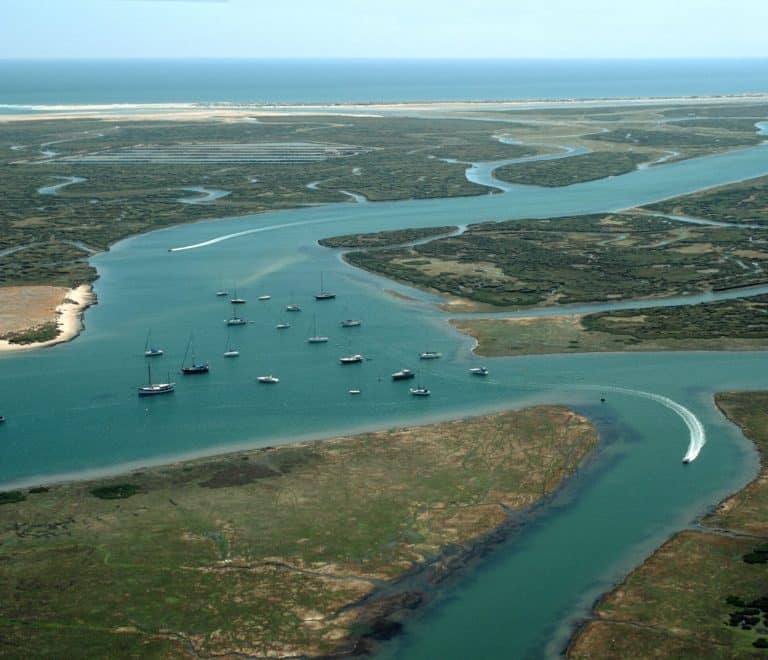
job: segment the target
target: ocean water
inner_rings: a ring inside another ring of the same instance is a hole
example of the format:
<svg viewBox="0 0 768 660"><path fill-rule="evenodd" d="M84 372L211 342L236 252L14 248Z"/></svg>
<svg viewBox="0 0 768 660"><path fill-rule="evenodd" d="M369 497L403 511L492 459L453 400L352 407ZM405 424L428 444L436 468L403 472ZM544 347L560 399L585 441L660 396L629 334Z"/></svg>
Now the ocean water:
<svg viewBox="0 0 768 660"><path fill-rule="evenodd" d="M291 59L287 60L0 60L0 105L31 105L133 103L321 103L431 101L612 98L672 96L723 95L768 92L768 59L682 60L376 60Z"/></svg>

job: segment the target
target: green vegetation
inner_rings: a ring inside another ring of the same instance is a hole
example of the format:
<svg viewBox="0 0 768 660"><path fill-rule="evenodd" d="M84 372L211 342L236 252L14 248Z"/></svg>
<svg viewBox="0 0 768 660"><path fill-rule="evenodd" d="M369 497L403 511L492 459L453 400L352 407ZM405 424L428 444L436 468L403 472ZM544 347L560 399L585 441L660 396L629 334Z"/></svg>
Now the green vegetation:
<svg viewBox="0 0 768 660"><path fill-rule="evenodd" d="M569 648L568 658L656 657L661 658L737 658L760 657L754 649L765 648L768 608L768 565L744 561L745 557L758 553L768 538L768 466L764 463L768 444L768 391L717 394L717 406L754 441L761 455L762 465L759 477L741 491L723 502L717 511L704 519L701 531L685 531L674 536L597 605L594 618L580 632Z"/></svg>
<svg viewBox="0 0 768 660"><path fill-rule="evenodd" d="M591 153L559 159L502 166L494 171L494 176L503 181L511 183L552 187L564 186L623 174L635 170L639 164L653 160L653 154L629 151L623 152L599 151Z"/></svg>
<svg viewBox="0 0 768 660"><path fill-rule="evenodd" d="M478 355L491 356L628 351L735 350L768 350L768 295L749 298L701 304L626 310L590 314L535 318L483 319L452 320L451 323L461 331L474 337L479 342L475 351Z"/></svg>
<svg viewBox="0 0 768 660"><path fill-rule="evenodd" d="M37 326L19 331L13 331L0 335L0 339L5 340L12 344L26 344L49 341L55 339L59 333L59 329L56 322L49 322Z"/></svg>
<svg viewBox="0 0 768 660"><path fill-rule="evenodd" d="M140 487L132 484L123 483L92 488L90 492L93 496L102 499L124 499L132 496L140 492Z"/></svg>
<svg viewBox="0 0 768 660"><path fill-rule="evenodd" d="M764 226L768 226L768 177L760 177L688 195L649 205L645 207L651 211L702 218L719 222L742 223Z"/></svg>
<svg viewBox="0 0 768 660"><path fill-rule="evenodd" d="M396 246L450 233L457 231L459 227L453 226L421 228L385 231L370 233L344 235L318 240L320 245L332 248L372 248Z"/></svg>
<svg viewBox="0 0 768 660"><path fill-rule="evenodd" d="M26 497L22 492L18 491L7 491L5 492L0 492L0 505L5 504L12 504L24 501Z"/></svg>
<svg viewBox="0 0 768 660"><path fill-rule="evenodd" d="M199 657L203 656L320 657L352 652L361 638L397 628L396 611L416 606L422 598L413 580L393 589L390 583L451 551L454 560L508 521L508 510L522 511L559 486L599 441L588 420L559 406L545 406L466 420L247 452L148 469L106 481L55 485L33 497L13 496L14 503L0 508L0 657L81 657L85 647L92 657Z"/></svg>
<svg viewBox="0 0 768 660"><path fill-rule="evenodd" d="M412 247L353 252L344 255L349 263L391 278L491 307L523 307L663 296L744 286L768 281L768 276L760 264L768 260L768 238L754 237L749 229L683 225L662 217L628 213L624 214L602 214L542 220L526 220L474 225L460 236L443 238Z"/></svg>
<svg viewBox="0 0 768 660"><path fill-rule="evenodd" d="M319 116L263 118L258 122L208 121L80 120L32 121L4 123L0 143L0 197L0 270L0 285L48 283L70 287L94 280L97 274L85 261L91 249L102 250L123 237L165 226L207 218L239 215L319 203L349 201L340 189L358 192L372 201L485 194L489 189L466 181L464 164L443 162L441 158L482 160L534 154L537 148L502 144L492 137L507 124L451 119L372 118ZM97 163L56 160L94 153L118 153L137 144L170 149L179 144L288 143L298 142L359 145L359 154L313 162ZM178 202L189 186L203 186L231 191L231 195L209 204L191 205ZM40 195L37 188L57 183L58 176L80 176L87 181L59 189L57 195ZM39 150L47 144L60 154L46 160ZM310 182L317 182L315 190L306 187Z"/></svg>
<svg viewBox="0 0 768 660"><path fill-rule="evenodd" d="M691 148L702 148L710 149L713 143L721 148L732 148L755 145L761 142L762 138L756 134L754 127L751 132L740 134L718 135L689 131L671 129L663 130L648 130L640 128L628 128L626 129L617 129L591 136L590 139L605 142L614 142L623 143L646 147L672 149L676 147Z"/></svg>

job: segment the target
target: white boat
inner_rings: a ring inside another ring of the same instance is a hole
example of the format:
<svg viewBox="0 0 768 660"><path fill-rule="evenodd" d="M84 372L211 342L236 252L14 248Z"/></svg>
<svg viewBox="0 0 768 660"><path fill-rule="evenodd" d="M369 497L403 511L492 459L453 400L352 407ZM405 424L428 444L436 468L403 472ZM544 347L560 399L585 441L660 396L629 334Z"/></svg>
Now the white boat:
<svg viewBox="0 0 768 660"><path fill-rule="evenodd" d="M151 329L148 333L145 344L144 355L146 357L158 357L163 355L163 350L151 344Z"/></svg>
<svg viewBox="0 0 768 660"><path fill-rule="evenodd" d="M276 329L281 330L290 328L290 324L285 322L281 322L276 325Z"/></svg>
<svg viewBox="0 0 768 660"><path fill-rule="evenodd" d="M439 359L442 355L442 353L433 351L425 351L420 354L420 359L423 360Z"/></svg>
<svg viewBox="0 0 768 660"><path fill-rule="evenodd" d="M489 372L487 368L483 366L478 367L469 368L469 373L473 375L480 376L487 376Z"/></svg>
<svg viewBox="0 0 768 660"><path fill-rule="evenodd" d="M219 290L221 291L217 291L215 295L221 297L228 296L229 294L229 292L224 290Z"/></svg>
<svg viewBox="0 0 768 660"><path fill-rule="evenodd" d="M393 373L392 376L392 380L407 380L415 378L415 373L409 369L405 368L400 370Z"/></svg>
<svg viewBox="0 0 768 660"><path fill-rule="evenodd" d="M347 320L342 320L340 323L341 327L358 327L362 324L360 320L352 319L345 319Z"/></svg>
<svg viewBox="0 0 768 660"><path fill-rule="evenodd" d="M225 322L227 326L239 326L247 324L247 320L241 317L237 316L235 312L233 306L232 313L232 317L226 320ZM233 299L232 303L235 304Z"/></svg>
<svg viewBox="0 0 768 660"><path fill-rule="evenodd" d="M313 334L307 339L307 343L314 344L324 343L328 342L328 337L326 336L319 335L317 327L316 315L313 319Z"/></svg>
<svg viewBox="0 0 768 660"><path fill-rule="evenodd" d="M138 387L137 392L139 396L146 396L166 394L174 391L175 387L175 383L171 382L161 383L152 383L151 372L151 367L148 363L147 367L148 369L148 381L147 385Z"/></svg>
<svg viewBox="0 0 768 660"><path fill-rule="evenodd" d="M257 379L258 382L264 384L275 384L279 383L279 378L276 377L270 374L271 375L259 376Z"/></svg>
<svg viewBox="0 0 768 660"><path fill-rule="evenodd" d="M362 392L362 390L358 389L351 389L347 392L351 395L360 395Z"/></svg>
<svg viewBox="0 0 768 660"><path fill-rule="evenodd" d="M290 312L299 312L301 311L301 307L297 304L290 304L286 305L285 311Z"/></svg>
<svg viewBox="0 0 768 660"><path fill-rule="evenodd" d="M264 295L259 296L258 299L260 301L266 301L271 299L271 295L264 294Z"/></svg>
<svg viewBox="0 0 768 660"><path fill-rule="evenodd" d="M346 356L339 359L340 364L344 365L349 364L359 363L363 362L364 358L361 354L356 354L354 355Z"/></svg>
<svg viewBox="0 0 768 660"><path fill-rule="evenodd" d="M231 304L245 304L247 301L237 295L237 291L235 288L234 292L234 296L230 299Z"/></svg>
<svg viewBox="0 0 768 660"><path fill-rule="evenodd" d="M239 351L231 346L231 341L228 335L225 351L222 355L226 358L232 358L239 357L240 353Z"/></svg>
<svg viewBox="0 0 768 660"><path fill-rule="evenodd" d="M414 396L418 396L423 397L429 396L431 393L429 389L423 386L421 386L414 388L410 388L410 394Z"/></svg>

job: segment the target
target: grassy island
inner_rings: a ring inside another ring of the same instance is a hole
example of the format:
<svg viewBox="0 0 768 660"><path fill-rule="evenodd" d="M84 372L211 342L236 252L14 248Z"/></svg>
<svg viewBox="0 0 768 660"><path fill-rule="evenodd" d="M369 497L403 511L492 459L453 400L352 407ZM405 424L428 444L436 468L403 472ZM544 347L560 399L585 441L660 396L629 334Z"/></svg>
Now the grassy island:
<svg viewBox="0 0 768 660"><path fill-rule="evenodd" d="M438 239L415 246L350 252L344 258L351 264L412 285L451 296L464 309L482 311L498 308L519 308L641 298L652 298L738 287L768 282L765 266L768 262L768 237L753 234L750 228L685 225L667 218L638 213L588 215L539 220L521 220L473 225L461 235Z"/></svg>
<svg viewBox="0 0 768 660"><path fill-rule="evenodd" d="M579 315L496 319L464 319L450 321L456 328L474 337L478 342L475 353L485 356L501 356L566 353L636 351L729 350L735 351L768 349L768 296L763 296L701 304L626 310Z"/></svg>
<svg viewBox="0 0 768 660"><path fill-rule="evenodd" d="M588 420L563 407L545 406L471 419L246 452L142 470L109 479L0 493L0 655L7 658L78 657L86 646L93 657L189 657L212 656L325 657L366 650L375 639L389 636L399 630L404 613L427 598L429 581L458 567L508 525L508 511L523 511L557 489L599 442Z"/></svg>
<svg viewBox="0 0 768 660"><path fill-rule="evenodd" d="M762 458L759 476L744 489L722 502L716 511L702 520L701 529L682 532L674 536L602 600L595 609L593 619L584 626L569 648L568 657L574 660L584 658L764 658L768 650L768 464L768 391L717 394L716 404L755 444Z"/></svg>

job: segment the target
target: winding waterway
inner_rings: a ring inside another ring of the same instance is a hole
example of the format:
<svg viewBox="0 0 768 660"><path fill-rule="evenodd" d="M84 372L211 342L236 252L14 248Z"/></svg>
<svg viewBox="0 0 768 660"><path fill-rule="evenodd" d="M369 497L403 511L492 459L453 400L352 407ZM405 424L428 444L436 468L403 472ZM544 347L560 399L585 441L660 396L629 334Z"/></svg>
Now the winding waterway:
<svg viewBox="0 0 768 660"><path fill-rule="evenodd" d="M94 284L100 303L87 312L85 333L76 341L56 348L0 357L0 404L7 421L0 430L0 486L10 487L96 473L243 446L261 446L364 429L421 422L543 402L566 403L594 417L604 439L603 447L575 480L473 574L445 588L443 597L382 652L397 658L537 657L558 651L575 617L584 615L593 599L673 531L686 525L719 498L747 481L757 468L753 449L713 406L712 394L719 390L766 387L765 355L750 353L650 353L544 356L482 360L492 372L486 379L471 378L467 369L480 363L471 353L472 340L455 332L426 296L344 265L337 252L319 247L316 239L334 234L618 210L719 184L768 173L768 150L762 146L716 156L664 164L618 177L556 189L511 185L507 193L455 199L358 204L343 203L174 227L125 240L91 259L102 277ZM165 355L152 361L156 375L177 374L190 331L194 333L197 358L211 360L211 374L197 377L172 376L179 383L173 396L139 400L135 388L145 377L143 345L148 328ZM227 301L214 295L224 282L249 301L241 312L252 323L230 331L242 354L239 360L225 360ZM389 373L410 365L434 394L426 400L408 396L406 386L390 381ZM697 423L708 440L692 465L681 466ZM291 316L292 328L278 332L274 328L286 303L299 302L305 311ZM314 314L328 344L307 345ZM315 302L321 271L327 289L338 293L335 301ZM338 367L339 356L360 351L367 361L352 367ZM281 378L277 387L258 387L255 378L270 372ZM417 357L424 350L440 351L444 358L425 366ZM362 318L361 328L341 329L340 319ZM414 295L412 301L390 295L389 290ZM363 396L349 397L349 388L361 388ZM256 301L265 292L271 300Z"/></svg>

